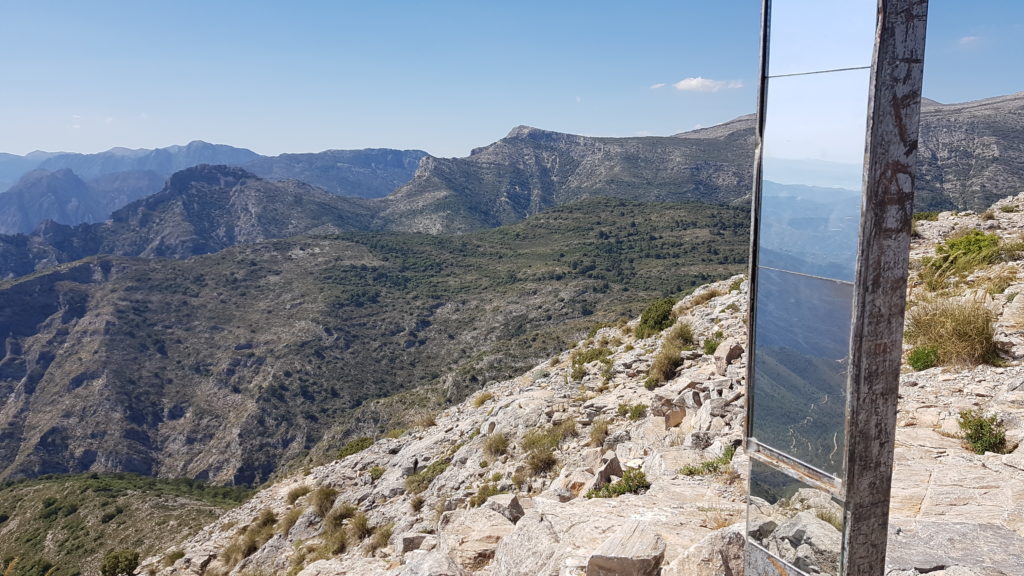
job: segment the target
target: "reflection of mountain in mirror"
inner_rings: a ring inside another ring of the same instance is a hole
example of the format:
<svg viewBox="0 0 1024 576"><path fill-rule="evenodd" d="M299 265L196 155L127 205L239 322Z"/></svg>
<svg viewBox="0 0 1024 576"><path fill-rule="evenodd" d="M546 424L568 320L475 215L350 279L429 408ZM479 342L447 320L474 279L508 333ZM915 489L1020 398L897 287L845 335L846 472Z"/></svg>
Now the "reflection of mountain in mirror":
<svg viewBox="0 0 1024 576"><path fill-rule="evenodd" d="M763 268L758 273L757 316L755 333L754 382L752 404L752 434L758 441L790 455L818 469L837 475L841 474L844 437L845 394L852 300L852 285L845 283Z"/></svg>
<svg viewBox="0 0 1024 576"><path fill-rule="evenodd" d="M856 190L798 185L785 185L764 181L762 188L758 265L852 282L854 278L859 227L860 192Z"/></svg>
<svg viewBox="0 0 1024 576"><path fill-rule="evenodd" d="M747 531L750 539L766 551L808 574L837 574L842 540L843 507L826 493L808 486L757 461L751 461L750 502ZM768 574L779 574L777 565Z"/></svg>

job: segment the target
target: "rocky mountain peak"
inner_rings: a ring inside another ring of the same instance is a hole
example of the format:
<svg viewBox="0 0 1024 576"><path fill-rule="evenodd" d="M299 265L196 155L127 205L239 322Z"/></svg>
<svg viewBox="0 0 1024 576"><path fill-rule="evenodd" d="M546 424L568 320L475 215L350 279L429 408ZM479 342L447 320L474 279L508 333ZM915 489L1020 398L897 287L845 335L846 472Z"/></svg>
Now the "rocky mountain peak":
<svg viewBox="0 0 1024 576"><path fill-rule="evenodd" d="M180 192L194 186L201 185L216 189L229 190L248 180L260 180L260 178L242 168L234 166L201 164L196 166L184 169L172 175L168 182L167 189Z"/></svg>

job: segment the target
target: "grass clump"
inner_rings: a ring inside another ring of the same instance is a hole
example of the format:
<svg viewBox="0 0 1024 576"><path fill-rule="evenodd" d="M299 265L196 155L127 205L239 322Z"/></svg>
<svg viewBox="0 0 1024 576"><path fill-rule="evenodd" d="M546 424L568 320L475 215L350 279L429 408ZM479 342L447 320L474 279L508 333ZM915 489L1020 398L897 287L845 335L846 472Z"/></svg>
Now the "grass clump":
<svg viewBox="0 0 1024 576"><path fill-rule="evenodd" d="M1019 211L1019 209L1016 205L1008 204L999 207L1000 211L1006 213L1015 213Z"/></svg>
<svg viewBox="0 0 1024 576"><path fill-rule="evenodd" d="M917 212L912 215L912 222L923 221L937 221L939 213L938 211L920 211L922 212Z"/></svg>
<svg viewBox="0 0 1024 576"><path fill-rule="evenodd" d="M571 358L572 371L571 378L574 380L581 380L586 374L585 365L595 361L599 361L605 365L606 369L611 367L611 361L610 357L612 352L609 348L603 347L598 347L572 353Z"/></svg>
<svg viewBox="0 0 1024 576"><path fill-rule="evenodd" d="M622 417L627 417L631 420L639 420L645 417L647 413L647 407L642 404L631 404L623 403L618 405L617 410L618 415Z"/></svg>
<svg viewBox="0 0 1024 576"><path fill-rule="evenodd" d="M508 438L502 433L496 432L487 436L484 441L483 452L493 459L506 453L509 445Z"/></svg>
<svg viewBox="0 0 1024 576"><path fill-rule="evenodd" d="M312 491L311 487L305 485L301 485L291 489L288 493L286 497L287 503L290 505L294 504L297 500L308 494Z"/></svg>
<svg viewBox="0 0 1024 576"><path fill-rule="evenodd" d="M301 507L295 507L288 511L288 513L279 520L276 528L278 533L285 535L287 535L305 510Z"/></svg>
<svg viewBox="0 0 1024 576"><path fill-rule="evenodd" d="M983 454L987 452L1002 454L1007 452L1005 429L1004 425L996 415L984 416L980 411L970 410L963 410L959 413L958 424L963 434L965 445L976 454Z"/></svg>
<svg viewBox="0 0 1024 576"><path fill-rule="evenodd" d="M371 479L374 483L383 476L386 471L384 467L379 466L375 466L369 469L369 474Z"/></svg>
<svg viewBox="0 0 1024 576"><path fill-rule="evenodd" d="M417 427L424 428L428 428L432 427L436 425L436 415L432 413L427 413L421 415L417 418L415 423Z"/></svg>
<svg viewBox="0 0 1024 576"><path fill-rule="evenodd" d="M501 493L500 492L496 484L488 482L482 485L473 496L470 497L469 502L470 507L479 507L491 497Z"/></svg>
<svg viewBox="0 0 1024 576"><path fill-rule="evenodd" d="M405 486L407 491L414 494L419 494L425 491L436 477L443 473L447 469L451 462L451 456L443 458L434 461L421 471L406 477Z"/></svg>
<svg viewBox="0 0 1024 576"><path fill-rule="evenodd" d="M585 496L587 498L613 498L628 493L640 494L647 490L650 486L645 474L642 470L634 469L629 469L624 472L622 478L615 482L588 491Z"/></svg>
<svg viewBox="0 0 1024 576"><path fill-rule="evenodd" d="M716 297L721 296L724 294L721 290L714 288L706 290L703 292L694 296L689 303L690 308L692 308L706 303Z"/></svg>
<svg viewBox="0 0 1024 576"><path fill-rule="evenodd" d="M642 312L640 321L635 331L636 338L647 338L659 333L670 326L672 322L672 309L676 301L671 298L664 298L656 301L650 305Z"/></svg>
<svg viewBox="0 0 1024 576"><path fill-rule="evenodd" d="M597 419L592 423L589 435L589 445L596 447L603 446L604 442L608 435L610 421L608 418L602 417Z"/></svg>
<svg viewBox="0 0 1024 576"><path fill-rule="evenodd" d="M994 233L986 233L973 229L955 234L936 247L936 256L923 259L920 277L928 289L934 291L945 288L949 279L962 277L984 266L992 264L1017 251L1017 246L1004 246L999 236Z"/></svg>
<svg viewBox="0 0 1024 576"><path fill-rule="evenodd" d="M722 455L714 459L705 461L695 465L688 465L683 467L680 471L681 474L688 476L693 476L715 474L721 473L731 461L735 453L735 447L729 446L724 450Z"/></svg>
<svg viewBox="0 0 1024 576"><path fill-rule="evenodd" d="M227 565L232 568L244 559L253 554L273 536L277 518L271 509L263 509L256 520L238 533L232 540L224 551L224 558Z"/></svg>
<svg viewBox="0 0 1024 576"><path fill-rule="evenodd" d="M713 355L720 344L724 341L725 337L724 333L720 330L704 340L703 345L703 350L706 355Z"/></svg>
<svg viewBox="0 0 1024 576"><path fill-rule="evenodd" d="M738 292L741 288L743 282L743 278L737 278L731 282L728 288L729 292Z"/></svg>
<svg viewBox="0 0 1024 576"><path fill-rule="evenodd" d="M377 550L386 547L393 533L393 524L389 523L384 525L374 527L372 531L372 536L368 545L371 554Z"/></svg>
<svg viewBox="0 0 1024 576"><path fill-rule="evenodd" d="M939 365L939 352L936 346L924 345L926 346L918 346L911 349L908 354L907 361L908 365L916 371L922 371Z"/></svg>
<svg viewBox="0 0 1024 576"><path fill-rule="evenodd" d="M474 407L478 408L493 398L493 393L486 391L475 396L472 402Z"/></svg>
<svg viewBox="0 0 1024 576"><path fill-rule="evenodd" d="M415 513L420 511L424 505L425 499L422 495L418 494L410 498L410 509Z"/></svg>
<svg viewBox="0 0 1024 576"><path fill-rule="evenodd" d="M920 304L909 311L905 339L915 347L930 347L937 351L939 365L970 366L997 361L997 349L994 342L993 313L980 303L949 300L937 300Z"/></svg>
<svg viewBox="0 0 1024 576"><path fill-rule="evenodd" d="M371 535L372 531L370 526L368 517L364 511L357 511L349 521L348 528L349 533L353 540L360 541Z"/></svg>
<svg viewBox="0 0 1024 576"><path fill-rule="evenodd" d="M314 490L309 500L312 510L321 518L325 518L334 505L338 492L335 488L328 486L322 486Z"/></svg>
<svg viewBox="0 0 1024 576"><path fill-rule="evenodd" d="M338 460L362 451L370 447L374 442L372 438L366 437L360 437L349 442L340 449L338 456Z"/></svg>
<svg viewBox="0 0 1024 576"><path fill-rule="evenodd" d="M679 343L673 340L666 340L652 362L649 372L649 377L655 381L655 385L647 389L651 389L658 384L666 382L672 379L675 375L675 371L684 362L681 355L683 350ZM644 386L647 387L646 381Z"/></svg>

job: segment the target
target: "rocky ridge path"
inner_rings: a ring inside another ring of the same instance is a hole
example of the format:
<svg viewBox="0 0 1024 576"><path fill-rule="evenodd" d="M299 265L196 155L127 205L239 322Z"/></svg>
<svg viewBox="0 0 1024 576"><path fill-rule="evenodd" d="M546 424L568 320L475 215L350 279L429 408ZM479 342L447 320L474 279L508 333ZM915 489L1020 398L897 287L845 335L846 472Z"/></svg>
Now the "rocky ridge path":
<svg viewBox="0 0 1024 576"><path fill-rule="evenodd" d="M673 328L643 340L632 336L638 321L601 329L575 347L512 380L490 385L472 398L437 415L429 425L395 438L384 438L360 452L275 483L177 548L184 554L168 566L160 556L146 560L143 567L164 576L385 574L393 576L634 574L695 575L741 574L747 465L741 446L744 409L747 283L740 277L702 287L675 305L676 323L690 323L698 348L681 354L682 363L668 383L650 390L643 386L652 363ZM1024 303L1011 295L1024 292L1021 262L1009 262L976 273L954 297L980 299L996 313L996 338L1003 350L1005 365L966 369L936 368L902 375L887 576L1004 576L1024 575L1024 449L1005 454L976 455L962 446L955 423L960 409L978 408L1003 418L1011 446L1024 441L1024 313ZM935 222L918 222L911 258L933 254L935 245L957 229L977 226L1013 240L1024 231L1024 211L1000 210L1001 205L1024 209L1024 195L1004 200L988 215L942 213ZM349 543L344 553L332 554L332 522L347 505L360 509L380 536ZM536 430L561 430L552 471L532 474L523 440ZM624 476L630 469L643 471L651 485L644 493L586 499L587 490ZM799 546L813 527L820 540L837 539L838 531L828 523L806 518L781 546ZM731 446L736 454L717 474L684 475L680 469L719 458ZM245 550L244 559L237 552L247 530L269 515L277 522ZM975 291L991 275L1014 275L1008 287L996 295ZM332 509L318 511L315 500L319 486L337 490ZM574 366L573 356L607 348L607 359ZM507 439L507 453L496 456L485 448L497 434ZM700 343L720 333L725 338L712 355L702 353ZM439 472L420 495L415 494L424 471ZM498 493L480 504L484 493ZM607 425L607 434L591 434Z"/></svg>

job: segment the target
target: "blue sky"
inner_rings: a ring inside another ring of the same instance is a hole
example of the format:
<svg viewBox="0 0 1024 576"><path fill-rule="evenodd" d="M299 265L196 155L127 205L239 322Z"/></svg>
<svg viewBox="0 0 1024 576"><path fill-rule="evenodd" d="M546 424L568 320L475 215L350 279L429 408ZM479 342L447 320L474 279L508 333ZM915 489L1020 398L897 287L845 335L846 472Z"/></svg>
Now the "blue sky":
<svg viewBox="0 0 1024 576"><path fill-rule="evenodd" d="M635 2L489 2L475 1L281 2L115 1L66 2L0 0L0 151L22 154L36 149L96 152L115 146L156 148L197 139L246 147L265 154L371 147L419 148L440 156L459 156L499 138L519 123L559 131L602 136L664 135L721 122L754 110L758 53L759 0ZM1013 0L931 0L924 95L945 103L1024 91L1018 56L1024 53L1024 2Z"/></svg>

